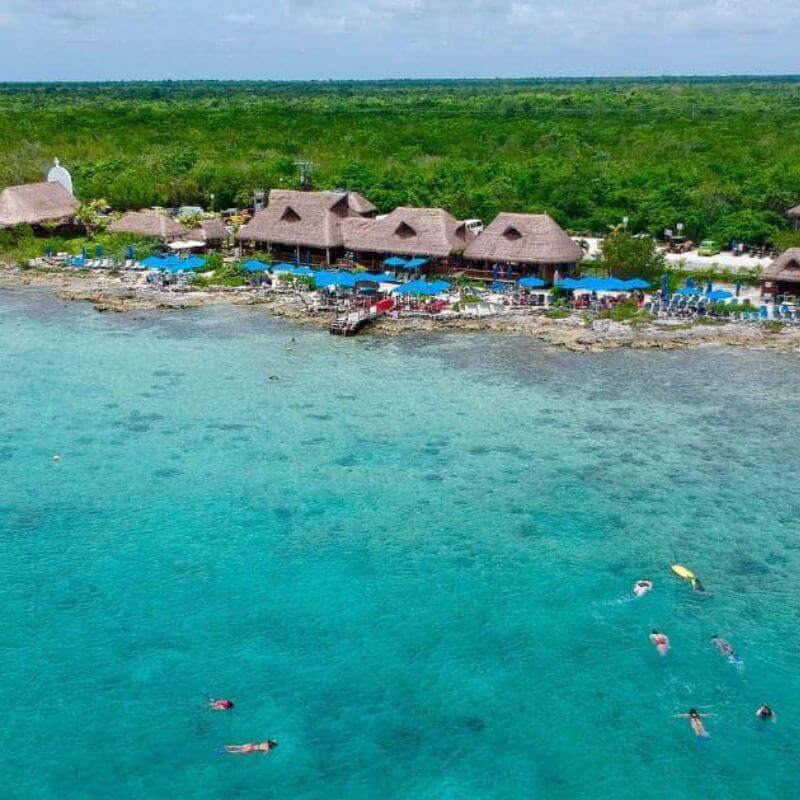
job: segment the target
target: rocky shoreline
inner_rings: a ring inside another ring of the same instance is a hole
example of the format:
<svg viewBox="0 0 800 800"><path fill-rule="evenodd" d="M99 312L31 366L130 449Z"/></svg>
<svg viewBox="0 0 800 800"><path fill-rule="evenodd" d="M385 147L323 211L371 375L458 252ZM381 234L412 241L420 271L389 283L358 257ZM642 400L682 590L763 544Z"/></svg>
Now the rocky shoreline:
<svg viewBox="0 0 800 800"><path fill-rule="evenodd" d="M760 348L800 353L800 328L765 326L758 323L741 323L703 324L670 320L659 320L635 327L602 319L592 319L577 313L562 319L548 318L540 310L526 313L510 311L500 315L481 317L454 316L382 318L366 328L363 335L386 336L440 332L491 332L530 336L549 344L576 352L594 353L617 348L646 349L676 349L714 345ZM5 266L0 268L0 289L15 287L39 288L66 300L89 302L99 312L126 313L141 311L163 311L196 309L211 304L264 305L269 312L302 324L326 327L332 319L329 312L315 312L297 295L259 291L248 287L230 288L158 288L144 283L128 274L103 272L79 273L56 270L26 270Z"/></svg>

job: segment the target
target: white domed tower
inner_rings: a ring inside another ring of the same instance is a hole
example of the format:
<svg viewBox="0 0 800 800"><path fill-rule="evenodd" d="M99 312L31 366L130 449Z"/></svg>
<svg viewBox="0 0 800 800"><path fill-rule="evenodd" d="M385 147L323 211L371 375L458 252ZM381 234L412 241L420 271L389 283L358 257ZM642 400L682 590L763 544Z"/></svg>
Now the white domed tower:
<svg viewBox="0 0 800 800"><path fill-rule="evenodd" d="M64 187L70 194L74 194L73 189L73 184L71 176L68 170L60 165L59 159L55 157L53 166L49 171L47 175L47 182L52 183L58 183Z"/></svg>

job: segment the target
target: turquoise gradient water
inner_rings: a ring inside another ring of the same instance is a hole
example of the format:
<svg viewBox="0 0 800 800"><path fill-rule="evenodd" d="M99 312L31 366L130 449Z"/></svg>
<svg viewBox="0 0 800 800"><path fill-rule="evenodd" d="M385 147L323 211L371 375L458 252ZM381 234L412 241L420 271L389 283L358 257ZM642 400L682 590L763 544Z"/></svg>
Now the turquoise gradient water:
<svg viewBox="0 0 800 800"><path fill-rule="evenodd" d="M22 292L0 294L0 707L0 793L5 798L459 798L792 798L798 793L800 658L800 447L800 373L796 356L754 351L620 352L586 356L552 350L526 338L477 336L344 340L272 319L262 310L221 308L167 315L111 316ZM280 747L270 758L218 756L219 744L279 738ZM685 721L672 717L693 704L709 712L710 741L698 746ZM675 558L693 567L710 591L702 597L668 574ZM707 641L715 632L730 639L747 662L741 672L725 662ZM673 653L661 660L646 638L654 625L673 637ZM213 715L201 707L206 692L236 700L233 712ZM651 596L628 603L629 587L641 576L656 581ZM752 714L762 700L778 710L777 725L758 725Z"/></svg>

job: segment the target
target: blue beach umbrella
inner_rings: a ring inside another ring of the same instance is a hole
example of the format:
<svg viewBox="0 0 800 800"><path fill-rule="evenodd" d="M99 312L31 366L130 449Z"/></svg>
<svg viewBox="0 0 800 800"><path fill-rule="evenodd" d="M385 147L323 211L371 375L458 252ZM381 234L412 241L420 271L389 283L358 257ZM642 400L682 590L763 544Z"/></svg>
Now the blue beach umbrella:
<svg viewBox="0 0 800 800"><path fill-rule="evenodd" d="M596 291L602 291L606 289L605 280L594 277L584 277L575 282L573 289L578 290L583 290L595 292Z"/></svg>
<svg viewBox="0 0 800 800"><path fill-rule="evenodd" d="M422 280L415 280L401 285L392 290L394 293L402 295L426 295L431 296L443 293L450 288L450 284L444 281L439 281L429 282Z"/></svg>
<svg viewBox="0 0 800 800"><path fill-rule="evenodd" d="M150 256L145 258L141 262L141 264L146 267L153 269L162 269L163 267L162 259L156 256Z"/></svg>
<svg viewBox="0 0 800 800"><path fill-rule="evenodd" d="M400 283L401 281L395 276L390 273L383 272L385 273L357 273L355 276L358 281L366 280L378 283Z"/></svg>
<svg viewBox="0 0 800 800"><path fill-rule="evenodd" d="M646 281L642 279L638 278L634 278L623 282L628 289L635 290L633 289L641 290L645 290L650 288L650 284Z"/></svg>
<svg viewBox="0 0 800 800"><path fill-rule="evenodd" d="M384 265L391 268L400 269L404 268L407 264L406 260L400 257L396 256L392 256L383 261Z"/></svg>
<svg viewBox="0 0 800 800"><path fill-rule="evenodd" d="M579 281L573 278L565 278L561 280L554 283L555 286L562 289L569 290L573 290L579 286Z"/></svg>
<svg viewBox="0 0 800 800"><path fill-rule="evenodd" d="M249 273L254 273L265 272L268 268L269 265L256 260L248 260L241 265L242 270Z"/></svg>
<svg viewBox="0 0 800 800"><path fill-rule="evenodd" d="M354 274L345 271L339 272L326 271L322 270L317 272L313 275L316 286L320 288L340 286L341 287L351 287L355 286L356 278Z"/></svg>
<svg viewBox="0 0 800 800"><path fill-rule="evenodd" d="M519 286L526 288L540 288L546 285L544 280L534 276L527 276L529 277L524 277L519 280Z"/></svg>
<svg viewBox="0 0 800 800"><path fill-rule="evenodd" d="M718 289L710 292L707 294L707 298L712 301L719 301L728 299L734 296L730 291Z"/></svg>
<svg viewBox="0 0 800 800"><path fill-rule="evenodd" d="M415 271L419 269L423 266L429 262L427 258L416 257L409 260L406 264L404 268L410 271Z"/></svg>

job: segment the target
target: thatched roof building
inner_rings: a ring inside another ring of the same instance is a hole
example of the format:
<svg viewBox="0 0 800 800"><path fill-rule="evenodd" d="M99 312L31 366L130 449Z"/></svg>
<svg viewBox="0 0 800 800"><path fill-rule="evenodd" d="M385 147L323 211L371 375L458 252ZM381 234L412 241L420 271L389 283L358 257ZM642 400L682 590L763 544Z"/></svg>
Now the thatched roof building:
<svg viewBox="0 0 800 800"><path fill-rule="evenodd" d="M793 221L796 229L800 229L800 204L788 210L786 213L787 218Z"/></svg>
<svg viewBox="0 0 800 800"><path fill-rule="evenodd" d="M205 219L199 221L196 228L187 235L189 239L195 241L201 241L208 244L215 243L223 243L228 237L228 230L220 219Z"/></svg>
<svg viewBox="0 0 800 800"><path fill-rule="evenodd" d="M115 234L120 233L128 233L157 238L167 241L178 239L188 235L188 230L174 220L162 214L146 211L128 211L122 217L108 226L107 232Z"/></svg>
<svg viewBox="0 0 800 800"><path fill-rule="evenodd" d="M9 227L21 224L35 225L50 222L54 223L67 222L74 217L79 205L78 201L61 183L43 182L6 187L0 194L0 227Z"/></svg>
<svg viewBox="0 0 800 800"><path fill-rule="evenodd" d="M425 256L433 258L445 259L464 250L471 238L464 223L457 220L442 208L421 208L399 207L381 219L357 220L347 220L344 226L345 247L358 253L393 254L408 256Z"/></svg>
<svg viewBox="0 0 800 800"><path fill-rule="evenodd" d="M464 252L465 259L485 262L489 264L574 265L584 256L582 250L550 216L545 214L504 213L499 214L469 245Z"/></svg>
<svg viewBox="0 0 800 800"><path fill-rule="evenodd" d="M800 248L790 248L783 253L762 271L762 291L776 296L785 293L797 295L800 290Z"/></svg>
<svg viewBox="0 0 800 800"><path fill-rule="evenodd" d="M252 220L241 228L235 237L239 242L261 243L278 247L324 251L328 261L332 250L343 247L342 223L352 217L363 218L375 213L376 207L358 192L307 192L274 189L270 191L267 208L255 214Z"/></svg>

